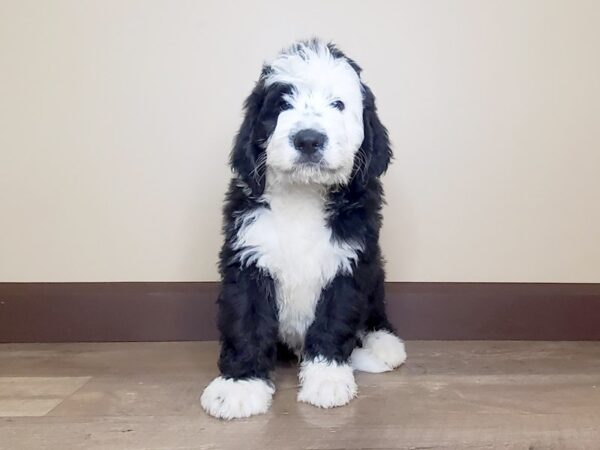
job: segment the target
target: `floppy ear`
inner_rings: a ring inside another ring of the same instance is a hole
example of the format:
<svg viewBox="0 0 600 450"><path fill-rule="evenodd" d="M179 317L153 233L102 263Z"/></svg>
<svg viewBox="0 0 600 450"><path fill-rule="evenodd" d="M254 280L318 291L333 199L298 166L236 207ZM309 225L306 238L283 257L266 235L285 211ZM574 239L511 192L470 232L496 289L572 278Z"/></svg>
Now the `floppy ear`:
<svg viewBox="0 0 600 450"><path fill-rule="evenodd" d="M369 87L363 84L363 116L364 138L361 146L361 150L363 154L365 167L357 176L363 178L362 182L366 183L369 178L379 177L386 171L392 157L392 152L387 130L378 117L374 96Z"/></svg>
<svg viewBox="0 0 600 450"><path fill-rule="evenodd" d="M265 167L264 163L265 151L257 141L256 130L258 119L264 100L266 91L263 83L261 79L256 85L249 97L246 100L244 106L244 118L239 131L234 141L233 148L230 155L230 164L242 181L248 185L255 196L260 196L264 192L265 178L264 173Z"/></svg>

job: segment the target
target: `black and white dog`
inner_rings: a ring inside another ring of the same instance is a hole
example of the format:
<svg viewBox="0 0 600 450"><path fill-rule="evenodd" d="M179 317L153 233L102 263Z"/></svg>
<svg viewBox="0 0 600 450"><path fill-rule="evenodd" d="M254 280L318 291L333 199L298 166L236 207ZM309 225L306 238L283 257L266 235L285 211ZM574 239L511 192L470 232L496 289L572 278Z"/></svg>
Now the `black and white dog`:
<svg viewBox="0 0 600 450"><path fill-rule="evenodd" d="M359 66L333 45L313 40L300 42L281 52L275 60L264 67L258 82L245 104L245 116L231 154L230 162L234 172L224 207L224 244L220 255L221 289L218 324L221 334L220 376L210 383L201 397L201 405L211 415L228 420L267 412L275 390L269 377L279 353L294 352L301 360L298 400L325 408L345 405L358 394L353 371L384 372L398 367L406 358L403 342L394 334L385 312L383 263L379 245L383 192L379 177L385 172L392 155L387 132L378 117L372 92L361 80Z"/></svg>

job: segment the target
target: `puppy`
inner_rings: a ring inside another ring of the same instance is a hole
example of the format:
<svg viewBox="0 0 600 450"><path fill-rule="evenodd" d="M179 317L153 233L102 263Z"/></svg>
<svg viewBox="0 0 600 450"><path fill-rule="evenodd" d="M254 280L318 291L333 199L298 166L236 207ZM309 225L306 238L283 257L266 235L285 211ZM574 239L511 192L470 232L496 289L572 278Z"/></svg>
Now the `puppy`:
<svg viewBox="0 0 600 450"><path fill-rule="evenodd" d="M269 64L264 66L257 84L245 103L245 116L230 156L230 163L234 173L226 197L224 209L224 244L220 253L221 292L218 301L219 311L218 324L221 335L220 375L207 386L200 402L208 414L223 419L241 418L266 412L270 406L275 389L270 379L279 351L296 353L300 360L298 400L323 408L345 405L358 394L353 371L382 372L392 370L404 362L406 356L403 343L394 333L385 313L383 264L379 243L383 191L379 178L386 170L392 156L388 135L377 114L373 93L361 80L361 68L333 45L315 39L297 43L284 50Z"/></svg>

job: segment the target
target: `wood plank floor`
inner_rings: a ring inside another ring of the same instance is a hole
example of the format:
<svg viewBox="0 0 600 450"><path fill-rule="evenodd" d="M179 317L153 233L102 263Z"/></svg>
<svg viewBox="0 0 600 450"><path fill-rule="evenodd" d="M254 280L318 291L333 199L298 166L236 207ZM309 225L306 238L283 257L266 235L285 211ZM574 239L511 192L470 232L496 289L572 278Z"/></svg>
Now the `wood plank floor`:
<svg viewBox="0 0 600 450"><path fill-rule="evenodd" d="M408 362L396 372L384 374L357 374L359 397L347 406L331 410L322 410L294 401L297 389L296 367L279 367L276 373L277 391L271 411L265 415L228 423L207 417L200 408L198 398L203 388L216 374L217 345L213 342L162 343L60 344L0 344L0 450L37 449L61 450L82 449L166 449L448 449L600 449L600 342L407 342Z"/></svg>

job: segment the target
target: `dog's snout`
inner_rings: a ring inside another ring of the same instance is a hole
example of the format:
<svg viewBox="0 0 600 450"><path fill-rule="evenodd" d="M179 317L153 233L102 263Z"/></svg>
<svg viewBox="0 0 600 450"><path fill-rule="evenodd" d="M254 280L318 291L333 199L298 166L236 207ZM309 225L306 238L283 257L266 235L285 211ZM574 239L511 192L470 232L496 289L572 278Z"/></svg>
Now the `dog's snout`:
<svg viewBox="0 0 600 450"><path fill-rule="evenodd" d="M305 129L297 132L294 137L293 140L294 147L300 152L307 155L310 155L314 153L318 150L322 149L326 141L326 135L316 130L312 129Z"/></svg>

